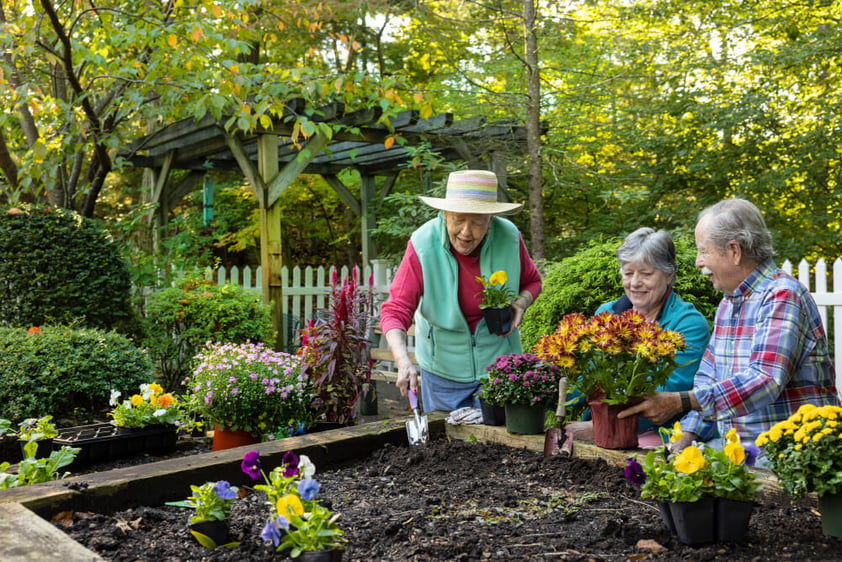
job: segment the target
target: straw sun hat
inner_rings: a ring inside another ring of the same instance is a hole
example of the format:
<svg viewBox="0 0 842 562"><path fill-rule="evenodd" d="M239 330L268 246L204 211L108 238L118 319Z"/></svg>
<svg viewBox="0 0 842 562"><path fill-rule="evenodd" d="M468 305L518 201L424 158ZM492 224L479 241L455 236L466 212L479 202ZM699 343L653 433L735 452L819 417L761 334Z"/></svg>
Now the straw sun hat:
<svg viewBox="0 0 842 562"><path fill-rule="evenodd" d="M515 212L521 209L522 204L497 202L497 177L494 172L482 170L464 170L450 173L447 183L445 198L419 196L422 202L436 209L451 212L473 214L506 214Z"/></svg>

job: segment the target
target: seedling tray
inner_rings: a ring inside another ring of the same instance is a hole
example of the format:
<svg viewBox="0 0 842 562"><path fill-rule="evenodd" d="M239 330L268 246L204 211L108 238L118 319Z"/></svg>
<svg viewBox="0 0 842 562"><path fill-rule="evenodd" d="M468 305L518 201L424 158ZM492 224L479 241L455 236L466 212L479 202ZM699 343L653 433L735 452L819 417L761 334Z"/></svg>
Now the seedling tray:
<svg viewBox="0 0 842 562"><path fill-rule="evenodd" d="M120 428L107 423L101 423L67 428L60 430L58 436L52 441L55 449L65 445L81 449L70 468L84 466L145 453L166 453L175 449L177 438L176 426L168 425L149 426L144 428Z"/></svg>

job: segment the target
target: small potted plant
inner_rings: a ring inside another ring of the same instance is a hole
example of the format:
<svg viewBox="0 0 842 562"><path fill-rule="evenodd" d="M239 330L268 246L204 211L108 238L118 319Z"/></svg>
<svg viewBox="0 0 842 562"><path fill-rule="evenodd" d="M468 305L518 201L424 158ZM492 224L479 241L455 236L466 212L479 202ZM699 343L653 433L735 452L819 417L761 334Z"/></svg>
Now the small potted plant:
<svg viewBox="0 0 842 562"><path fill-rule="evenodd" d="M18 427L17 435L22 453L27 443L34 442L36 451L35 458L48 458L52 450L53 440L59 433L52 421L53 416L47 415L37 418L28 418L21 422Z"/></svg>
<svg viewBox="0 0 842 562"><path fill-rule="evenodd" d="M480 399L491 406L504 406L507 431L511 433L541 433L544 428L545 413L548 408L554 408L558 397L559 368L535 355L526 353L499 356L492 364L486 367L487 377L482 381L479 393Z"/></svg>
<svg viewBox="0 0 842 562"><path fill-rule="evenodd" d="M140 393L122 401L118 401L122 393L112 390L109 402L113 409L107 415L112 418L111 424L120 428L133 429L139 429L154 425L176 425L182 420L182 412L179 401L170 393L164 393L162 387L158 383L140 384Z"/></svg>
<svg viewBox="0 0 842 562"><path fill-rule="evenodd" d="M822 516L822 528L825 535L842 539L842 431L840 424L842 417L842 408L835 406L817 406L808 404L802 406L789 418L774 425L767 431L758 436L756 443L764 453L765 460L786 492L798 499L812 492L817 495Z"/></svg>
<svg viewBox="0 0 842 562"><path fill-rule="evenodd" d="M489 333L502 335L511 331L511 304L517 296L516 291L507 286L508 276L504 270L497 270L487 279L481 276L475 278L482 286L482 299L479 307L482 311Z"/></svg>
<svg viewBox="0 0 842 562"><path fill-rule="evenodd" d="M286 552L293 558L315 562L341 562L345 542L344 531L335 523L339 516L323 505L319 499L320 485L313 477L317 469L306 455L299 457L292 451L285 453L281 465L274 468L268 475L262 471L258 451L250 451L244 456L241 467L243 472L254 480L263 479L264 483L255 485L255 489L266 493L271 516L259 535L266 541L271 541L279 552Z"/></svg>
<svg viewBox="0 0 842 562"><path fill-rule="evenodd" d="M276 433L281 427L296 428L300 424L309 425L311 421L312 386L307 376L301 372L301 360L294 355L269 349L262 343L228 344L209 342L196 358L196 366L187 381L188 392L193 395L190 400L199 415L215 426L213 448L217 450L261 441L264 434Z"/></svg>
<svg viewBox="0 0 842 562"><path fill-rule="evenodd" d="M759 451L755 445L743 446L740 442L735 429L727 433L725 448L719 449L693 444L674 454L665 444L648 451L641 466L635 458L628 459L624 472L627 479L640 487L641 497L658 501L662 516L672 532L676 533L682 543L693 545L714 542L737 542L743 540L747 531L756 494L761 485L749 467L753 465ZM676 422L673 430L660 430L663 436L673 443L681 438L680 424Z"/></svg>
<svg viewBox="0 0 842 562"><path fill-rule="evenodd" d="M367 288L359 285L355 268L352 274L340 283L335 269L332 276L329 308L324 312L323 317L310 322L302 331L302 345L298 352L301 358L302 370L312 382L314 394L313 407L317 417L316 422L343 426L355 424L358 411L358 403L371 380L373 361L370 355L370 343L368 339L373 303L373 282L370 278Z"/></svg>
<svg viewBox="0 0 842 562"><path fill-rule="evenodd" d="M637 447L637 416L631 416L619 421L616 414L665 383L672 370L676 367L675 354L686 346L683 336L677 332L661 328L657 322L650 322L641 314L633 310L628 310L620 314L602 313L589 318L577 313L565 315L554 333L542 336L532 349L536 355L560 367L569 382L569 389L585 396L592 411L595 443L602 448L627 449Z"/></svg>
<svg viewBox="0 0 842 562"><path fill-rule="evenodd" d="M191 485L192 495L187 498L187 504L195 509L194 514L190 517L188 526L189 531L199 543L209 549L214 549L218 546L235 546L239 543L228 543L228 535L229 529L228 520L233 504L239 497L238 488L231 486L228 481L221 480L216 482L207 482L199 486Z"/></svg>

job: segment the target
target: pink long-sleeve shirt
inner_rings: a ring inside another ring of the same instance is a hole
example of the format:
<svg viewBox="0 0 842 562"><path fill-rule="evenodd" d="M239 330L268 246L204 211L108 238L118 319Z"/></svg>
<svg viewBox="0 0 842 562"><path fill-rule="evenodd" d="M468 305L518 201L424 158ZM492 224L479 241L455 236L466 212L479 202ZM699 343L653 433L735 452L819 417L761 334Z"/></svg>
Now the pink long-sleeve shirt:
<svg viewBox="0 0 842 562"><path fill-rule="evenodd" d="M421 266L411 242L408 242L406 251L391 283L389 299L381 305L380 326L384 334L396 328L406 331L413 322L413 317L423 294L423 278ZM482 286L475 278L481 275L480 269L479 256L465 256L457 252L452 252L458 263L458 302L472 333L483 315L480 309ZM519 291L528 290L534 299L541 293L542 284L540 274L534 262L531 258L521 235L520 240L520 256L521 270Z"/></svg>

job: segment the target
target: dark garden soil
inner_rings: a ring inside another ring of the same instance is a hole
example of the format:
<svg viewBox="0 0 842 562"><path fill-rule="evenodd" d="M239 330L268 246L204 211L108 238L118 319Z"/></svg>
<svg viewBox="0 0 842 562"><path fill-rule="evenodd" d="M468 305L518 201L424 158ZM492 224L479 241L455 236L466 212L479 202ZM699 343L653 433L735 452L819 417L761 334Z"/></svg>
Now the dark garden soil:
<svg viewBox="0 0 842 562"><path fill-rule="evenodd" d="M544 458L541 454L500 445L441 441L414 447L387 446L352 466L317 472L324 501L337 512L349 543L343 560L367 561L430 560L730 560L736 561L795 560L842 560L842 542L823 537L819 516L807 500L793 506L786 497L757 501L746 542L739 544L716 544L699 547L682 546L667 530L654 503L640 500L637 489L625 481L621 468L602 461L559 456ZM107 560L197 561L202 560L248 562L281 558L258 537L269 512L260 494L253 491L235 505L231 518L232 537L242 543L236 548L210 551L199 546L185 530L189 512L183 508L163 506L140 507L111 514L75 513L72 523L57 520L56 525ZM181 447L177 455L193 451Z"/></svg>

